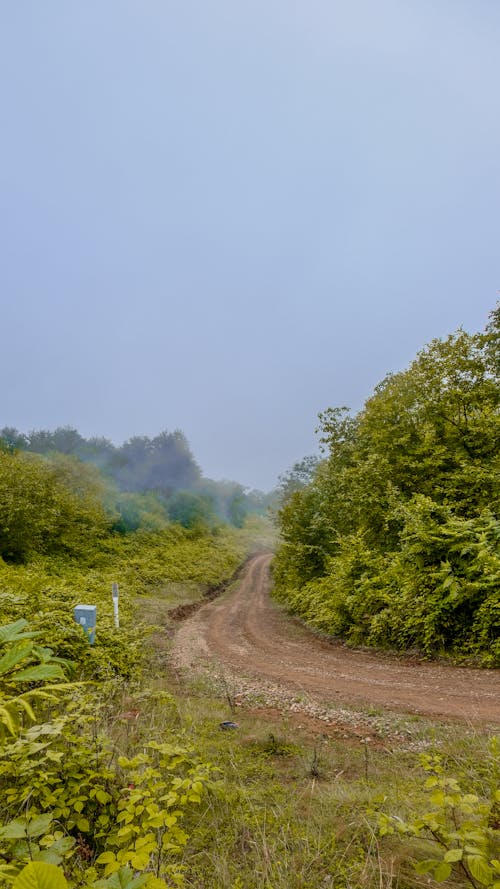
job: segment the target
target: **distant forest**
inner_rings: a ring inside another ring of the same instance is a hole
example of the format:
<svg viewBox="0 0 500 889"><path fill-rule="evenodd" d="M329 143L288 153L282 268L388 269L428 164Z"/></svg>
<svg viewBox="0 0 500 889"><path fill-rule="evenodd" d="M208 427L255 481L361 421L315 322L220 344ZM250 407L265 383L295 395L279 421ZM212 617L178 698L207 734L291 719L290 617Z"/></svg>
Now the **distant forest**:
<svg viewBox="0 0 500 889"><path fill-rule="evenodd" d="M71 477L78 479L77 463L88 465L80 470L82 477L90 478L89 472L103 485L103 495L109 513L114 515L114 530L125 532L143 528L152 530L163 527L166 522L176 522L188 528L214 526L223 521L240 528L249 512L264 514L272 498L260 491L246 491L242 485L233 481L214 481L203 477L185 436L181 430L160 432L156 437L134 436L118 447L104 437L84 438L74 427L59 427L53 431L35 430L25 433L8 426L0 429L0 449L6 454L37 455L53 466L65 462L73 465Z"/></svg>

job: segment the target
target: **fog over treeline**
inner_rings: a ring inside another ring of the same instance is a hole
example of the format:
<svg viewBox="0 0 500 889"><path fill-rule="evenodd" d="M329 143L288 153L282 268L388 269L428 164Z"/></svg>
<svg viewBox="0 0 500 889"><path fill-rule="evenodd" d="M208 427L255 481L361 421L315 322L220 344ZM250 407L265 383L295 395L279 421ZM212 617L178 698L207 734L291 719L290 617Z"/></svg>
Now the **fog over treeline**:
<svg viewBox="0 0 500 889"><path fill-rule="evenodd" d="M134 436L118 447L104 437L84 438L76 429L69 427L58 427L54 431L34 430L26 434L14 428L6 427L0 430L0 437L13 447L35 453L44 454L55 452L77 457L84 462L93 464L114 480L121 490L134 492L152 490L157 490L168 496L175 490L194 487L201 480L201 473L184 435L179 429L171 433L164 431L153 438L146 436Z"/></svg>
<svg viewBox="0 0 500 889"><path fill-rule="evenodd" d="M240 527L249 512L265 512L270 500L270 496L258 491L248 491L238 482L226 480L218 481L204 478L183 432L177 429L171 432L165 430L153 437L142 435L132 437L119 446L104 437L85 438L76 429L69 426L59 427L54 430L35 430L25 433L13 427L0 428L0 440L10 449L46 456L62 454L94 466L119 494L115 504L121 516L121 522L127 530L141 525L141 514L160 509L172 520L188 526L201 522L211 523L216 517ZM141 495L150 496L146 502Z"/></svg>

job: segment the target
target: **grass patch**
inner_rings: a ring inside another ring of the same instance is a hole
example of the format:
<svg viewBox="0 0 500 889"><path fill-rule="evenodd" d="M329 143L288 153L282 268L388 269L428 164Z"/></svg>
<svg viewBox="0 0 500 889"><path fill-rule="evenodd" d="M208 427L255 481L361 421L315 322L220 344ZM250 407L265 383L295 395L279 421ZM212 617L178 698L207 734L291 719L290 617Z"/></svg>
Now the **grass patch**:
<svg viewBox="0 0 500 889"><path fill-rule="evenodd" d="M194 745L203 761L213 763L219 771L210 793L190 824L190 840L182 855L186 885L195 889L288 889L404 887L438 886L430 874L418 875L413 864L429 853L425 842L404 836L379 837L377 824L381 812L406 820L430 806L419 754L413 748L417 742L427 751L440 751L446 771L467 783L467 789L485 798L490 791L494 772L487 734L459 725L437 723L420 717L372 714L381 723L377 740L356 736L346 724L344 737L329 736L319 722L304 720L300 713L289 718L269 709L239 706L234 717L223 686L205 678L171 686L176 702L175 733ZM471 885L455 870L445 884L458 887ZM240 727L232 732L221 732L219 723L234 718ZM400 736L397 744L393 743L395 726Z"/></svg>

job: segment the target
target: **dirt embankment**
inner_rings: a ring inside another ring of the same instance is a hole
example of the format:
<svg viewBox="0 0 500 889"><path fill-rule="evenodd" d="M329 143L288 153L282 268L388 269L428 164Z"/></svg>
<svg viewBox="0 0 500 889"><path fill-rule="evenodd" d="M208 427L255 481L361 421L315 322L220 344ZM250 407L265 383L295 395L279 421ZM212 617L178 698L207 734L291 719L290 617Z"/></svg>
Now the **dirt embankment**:
<svg viewBox="0 0 500 889"><path fill-rule="evenodd" d="M363 650L354 650L318 637L288 615L270 599L269 555L259 555L249 561L235 590L228 595L202 606L181 625L176 635L173 657L176 667L190 670L217 665L236 684L279 688L289 700L303 694L325 704L335 707L369 705L403 713L411 713L458 720L472 725L483 724L500 727L500 671L469 668L402 658Z"/></svg>

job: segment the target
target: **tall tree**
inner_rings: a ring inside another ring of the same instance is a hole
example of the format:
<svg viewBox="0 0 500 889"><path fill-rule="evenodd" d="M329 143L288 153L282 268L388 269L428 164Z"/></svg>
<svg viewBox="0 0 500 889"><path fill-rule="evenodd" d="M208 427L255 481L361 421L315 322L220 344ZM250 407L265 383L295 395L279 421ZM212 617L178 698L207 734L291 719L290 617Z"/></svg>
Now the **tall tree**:
<svg viewBox="0 0 500 889"><path fill-rule="evenodd" d="M325 459L316 468L309 483L286 498L279 515L283 544L275 560L276 589L295 609L331 632L341 633L352 640L404 646L412 643L426 649L481 645L488 638L491 656L500 659L500 642L490 643L499 627L498 606L500 567L498 548L500 493L500 308L495 309L483 333L469 334L460 330L443 340L434 340L420 352L407 370L384 378L357 417L351 417L345 408L329 409L319 416ZM443 628L446 619L454 630L448 634Z"/></svg>

